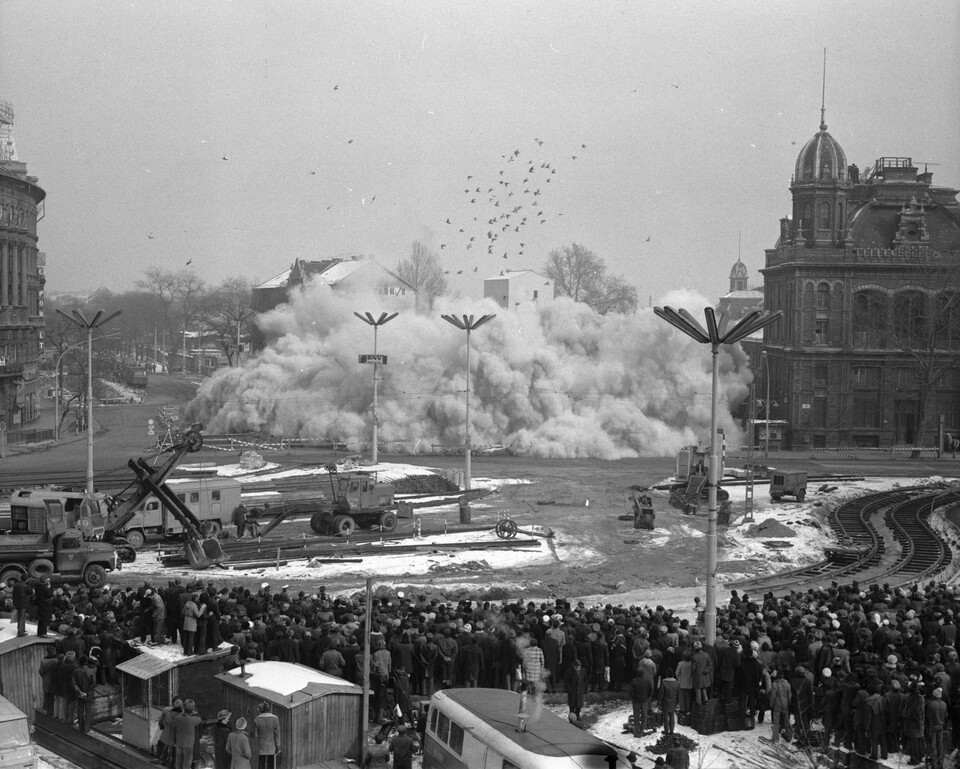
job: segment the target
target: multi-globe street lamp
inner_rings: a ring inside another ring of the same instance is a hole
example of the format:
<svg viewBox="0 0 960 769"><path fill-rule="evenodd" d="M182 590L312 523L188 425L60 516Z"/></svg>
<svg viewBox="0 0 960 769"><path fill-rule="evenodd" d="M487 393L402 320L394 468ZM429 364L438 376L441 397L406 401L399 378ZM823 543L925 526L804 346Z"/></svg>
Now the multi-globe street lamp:
<svg viewBox="0 0 960 769"><path fill-rule="evenodd" d="M471 474L470 399L470 333L497 316L493 314L487 314L475 319L473 315L466 315L458 316L443 314L442 318L459 329L466 331L467 337L466 374L466 408L465 431L465 471L464 490L472 489Z"/></svg>
<svg viewBox="0 0 960 769"><path fill-rule="evenodd" d="M58 308L56 312L72 324L87 331L88 360L87 365L87 473L86 490L91 493L94 491L93 476L93 409L92 366L92 350L93 332L121 314L118 310L104 317L104 310L99 310L93 318L88 320L79 310L74 309L70 316Z"/></svg>
<svg viewBox="0 0 960 769"><path fill-rule="evenodd" d="M398 312L390 313L383 312L377 319L369 312L362 314L353 312L359 319L373 327L374 333L374 352L372 357L373 367L372 447L371 460L374 465L378 463L378 369L381 359L377 351L377 340L378 328L397 317ZM361 363L369 362L371 356L359 355ZM386 363L386 355L382 361Z"/></svg>
<svg viewBox="0 0 960 769"><path fill-rule="evenodd" d="M718 479L717 434L717 422L719 374L718 352L721 344L733 344L763 328L778 319L783 313L779 310L773 313L754 310L729 329L727 315L722 313L718 324L713 307L705 308L706 329L685 309L678 310L668 307L654 307L655 314L698 342L711 345L712 366L710 449L708 472L708 515L706 593L706 606L704 620L705 642L712 645L716 635L717 522L718 516L717 493Z"/></svg>

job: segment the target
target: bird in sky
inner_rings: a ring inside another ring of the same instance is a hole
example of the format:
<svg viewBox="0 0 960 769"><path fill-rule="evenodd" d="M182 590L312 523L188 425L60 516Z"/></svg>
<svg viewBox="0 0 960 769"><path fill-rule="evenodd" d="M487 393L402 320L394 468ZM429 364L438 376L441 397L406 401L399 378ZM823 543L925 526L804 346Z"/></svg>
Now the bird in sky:
<svg viewBox="0 0 960 769"><path fill-rule="evenodd" d="M451 221L448 217L446 220L446 224L451 224Z"/></svg>
<svg viewBox="0 0 960 769"><path fill-rule="evenodd" d="M644 242L651 242L651 237L653 236L648 236L645 240Z"/></svg>
<svg viewBox="0 0 960 769"><path fill-rule="evenodd" d="M479 267L477 266L476 266L473 268L473 272L478 272Z"/></svg>
<svg viewBox="0 0 960 769"><path fill-rule="evenodd" d="M311 175L316 175L316 171L312 170L308 172Z"/></svg>
<svg viewBox="0 0 960 769"><path fill-rule="evenodd" d="M326 210L330 211L333 207L333 205L330 205L326 207Z"/></svg>
<svg viewBox="0 0 960 769"><path fill-rule="evenodd" d="M588 146L585 144L581 144L581 147L585 149Z"/></svg>
<svg viewBox="0 0 960 769"><path fill-rule="evenodd" d="M187 259L186 265L188 266L193 263L191 262L194 260L190 259L188 261Z"/></svg>
<svg viewBox="0 0 960 769"><path fill-rule="evenodd" d="M155 236L152 234L148 234L148 239L154 239Z"/></svg>
<svg viewBox="0 0 960 769"><path fill-rule="evenodd" d="M347 142L348 144L352 144L354 140L353 139L349 139Z"/></svg>
<svg viewBox="0 0 960 769"><path fill-rule="evenodd" d="M223 157L222 155L222 160L224 161L228 161L228 157L224 155Z"/></svg>
<svg viewBox="0 0 960 769"><path fill-rule="evenodd" d="M443 272L444 275L449 275L450 273L450 271L448 270Z"/></svg>
<svg viewBox="0 0 960 769"><path fill-rule="evenodd" d="M446 245L447 244L441 244L440 246L441 250L445 249Z"/></svg>
<svg viewBox="0 0 960 769"><path fill-rule="evenodd" d="M534 141L537 142L538 146L541 146L545 143L543 141L537 138L535 138Z"/></svg>
<svg viewBox="0 0 960 769"><path fill-rule="evenodd" d="M458 275L462 275L463 274L463 270L458 270L456 274Z"/></svg>
<svg viewBox="0 0 960 769"><path fill-rule="evenodd" d="M334 91L337 91L339 89L339 85L337 83L333 88Z"/></svg>

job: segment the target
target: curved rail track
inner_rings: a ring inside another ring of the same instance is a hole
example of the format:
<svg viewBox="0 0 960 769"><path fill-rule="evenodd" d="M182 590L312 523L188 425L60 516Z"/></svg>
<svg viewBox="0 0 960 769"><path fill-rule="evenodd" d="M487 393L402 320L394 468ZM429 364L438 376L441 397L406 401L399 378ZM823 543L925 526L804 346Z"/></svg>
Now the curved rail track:
<svg viewBox="0 0 960 769"><path fill-rule="evenodd" d="M747 590L751 593L779 592L819 585L827 581L859 580L864 581L883 581L894 586L921 581L934 575L950 564L953 554L949 546L933 531L928 522L929 516L936 508L960 501L960 489L946 489L942 487L914 486L870 494L845 502L830 515L829 523L842 547L836 548L828 558L806 566L767 576L727 583L727 587ZM881 519L899 547L888 548L883 534L875 524Z"/></svg>

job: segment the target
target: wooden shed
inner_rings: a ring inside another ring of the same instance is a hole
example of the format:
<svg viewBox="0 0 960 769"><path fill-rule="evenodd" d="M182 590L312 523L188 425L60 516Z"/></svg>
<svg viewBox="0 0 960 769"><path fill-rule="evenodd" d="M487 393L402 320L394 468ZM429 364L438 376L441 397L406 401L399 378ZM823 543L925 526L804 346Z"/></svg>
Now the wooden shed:
<svg viewBox="0 0 960 769"><path fill-rule="evenodd" d="M203 655L183 656L174 646L156 648L148 647L138 655L117 665L116 669L121 673L122 696L123 740L144 750L150 750L157 740L160 732L159 720L164 708L172 705L174 697L194 699L198 712L205 720L213 720L222 706L219 696L220 688L214 678L223 671L224 660L230 653L229 648L222 648Z"/></svg>
<svg viewBox="0 0 960 769"><path fill-rule="evenodd" d="M359 761L361 749L362 687L302 665L275 661L247 662L244 675L239 668L217 676L222 685L221 707L231 711L233 720L241 716L248 720L255 762L257 757L253 726L260 702L267 701L280 722L282 756L280 762L282 769L311 766L326 760L348 758Z"/></svg>
<svg viewBox="0 0 960 769"><path fill-rule="evenodd" d="M16 637L16 625L12 624L12 636L5 629L0 635L0 694L26 714L32 725L35 709L42 706L43 697L42 680L39 674L40 661L46 656L47 647L54 643L53 638L40 638L33 634L21 637Z"/></svg>

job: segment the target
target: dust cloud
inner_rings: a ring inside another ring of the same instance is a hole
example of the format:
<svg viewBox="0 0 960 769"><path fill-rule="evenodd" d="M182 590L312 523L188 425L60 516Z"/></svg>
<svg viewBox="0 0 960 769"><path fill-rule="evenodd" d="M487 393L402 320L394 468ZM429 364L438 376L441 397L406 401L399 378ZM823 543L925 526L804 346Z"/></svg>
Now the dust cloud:
<svg viewBox="0 0 960 769"><path fill-rule="evenodd" d="M488 300L446 298L425 315L407 309L379 331L377 352L388 355L388 364L378 368L379 441L383 450L422 453L464 445L466 334L440 318L440 314L498 314L495 319L471 334L471 442L474 447L505 445L522 454L548 458L616 458L671 455L684 446L709 440L711 375L709 349L687 338L645 308L633 316L599 315L584 305L563 298L538 307L530 304L510 313ZM358 364L358 353L373 353L373 330L352 313L393 311L388 298L373 292L342 293L316 282L291 295L290 302L260 316L258 322L272 343L240 368L223 368L203 383L187 410L188 418L203 422L211 434L258 431L277 436L338 441L359 452L370 449L374 367ZM751 375L744 352L737 346L721 349L719 427L726 431L728 445L738 444L741 432L730 415L730 407L745 400ZM680 292L664 298L663 304L688 308L700 318L706 299Z"/></svg>

